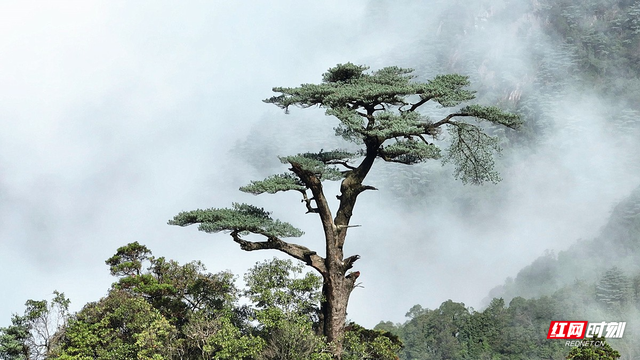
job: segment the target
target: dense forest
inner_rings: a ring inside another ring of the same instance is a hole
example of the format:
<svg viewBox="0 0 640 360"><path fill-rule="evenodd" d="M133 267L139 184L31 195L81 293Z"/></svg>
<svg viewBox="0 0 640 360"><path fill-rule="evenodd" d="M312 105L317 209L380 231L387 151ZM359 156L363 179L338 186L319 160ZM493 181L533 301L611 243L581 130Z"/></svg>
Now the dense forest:
<svg viewBox="0 0 640 360"><path fill-rule="evenodd" d="M24 312L17 309L9 326L0 329L0 359L331 359L329 345L317 333L321 279L294 262L275 259L258 263L244 275L245 288L238 288L236 275L226 272L210 273L200 261L182 264L164 257L154 257L149 248L136 242L120 247L106 263L116 280L103 298L87 304L78 313L69 313L69 299L56 290L52 299L26 301ZM435 1L429 5L440 8L440 19L424 26L428 32L417 38L411 50L390 58L399 65L415 68L419 79L443 73L466 73L477 86L478 98L520 114L525 124L520 132L506 134L501 145L504 150L535 150L549 131L577 131L550 127L552 117L558 116L558 99L594 92L607 107L607 131L624 143L640 140L640 0L565 0L497 1ZM347 326L343 359L547 359L582 358L562 341L546 339L551 320L588 320L627 321L624 338L606 340L622 359L640 358L640 226L640 186L614 208L607 223L596 237L577 240L570 248L556 253L550 250L487 294L486 307L477 310L463 304L464 299L446 300L435 310L416 305L407 311L405 323L382 321L372 330L351 322ZM395 204L416 211L428 204L432 206L453 195L460 200L459 212L470 221L481 221L488 216L479 204L498 195L492 187L443 187L451 179L444 169L429 167L387 167L374 176L378 185L392 190ZM237 148L256 166L263 164L262 156L273 156L254 133ZM477 45L497 28L507 29L514 42L510 48ZM382 23L395 9L392 1L381 1L370 4L371 17ZM640 155L631 152L617 161L640 173ZM513 60L509 54L527 52L528 64ZM497 169L508 167L513 158L504 158ZM487 126L488 131L501 135L501 129ZM611 350L610 359L619 357Z"/></svg>
<svg viewBox="0 0 640 360"><path fill-rule="evenodd" d="M238 289L235 284L235 276L228 272L208 273L202 263L196 261L184 264L161 257L154 257L146 246L134 242L119 248L114 256L106 260L112 275L118 278L104 298L86 305L76 314L68 313L69 299L57 291L51 300L28 300L23 314L13 316L11 325L0 330L0 358L5 359L306 359L332 359L330 349L321 336L316 335L320 297L321 277L310 273L304 273L302 264L297 265L288 260L275 259L258 263L245 274L246 289ZM397 336L385 331L368 330L351 322L345 337L344 359L395 359L401 344Z"/></svg>

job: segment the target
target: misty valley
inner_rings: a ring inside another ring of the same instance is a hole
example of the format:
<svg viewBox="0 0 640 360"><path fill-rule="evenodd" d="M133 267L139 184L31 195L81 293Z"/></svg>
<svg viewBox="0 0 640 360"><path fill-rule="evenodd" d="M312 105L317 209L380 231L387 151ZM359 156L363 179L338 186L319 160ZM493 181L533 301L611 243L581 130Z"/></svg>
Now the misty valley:
<svg viewBox="0 0 640 360"><path fill-rule="evenodd" d="M25 244L7 242L6 289L23 287L14 269L45 267L18 263L32 258L52 266L50 274L25 294L53 294L3 302L7 315L0 327L0 360L65 359L210 359L383 360L640 359L640 0L503 0L453 1L374 0L357 2L333 14L326 4L300 5L276 1L249 9L219 2L180 10L161 5L148 15L125 17L122 8L91 12L112 35L86 35L90 40L120 49L128 67L139 52L162 63L119 72L111 94L72 102L79 109L63 113L74 125L49 125L53 138L39 141L52 147L59 142L74 144L65 159L79 162L59 174L54 161L44 161L30 174L0 157L0 165L19 175L0 179L0 211L8 208L0 235ZM145 88L144 83L160 91L138 95L143 104L131 111L136 96L115 95ZM166 40L165 19L173 19L183 40ZM209 48L202 45L229 33L239 37ZM96 113L94 124L81 117L80 102ZM60 42L42 50L64 53L75 47ZM121 24L154 24L135 31ZM126 86L128 77L153 80ZM31 148L42 157L57 151ZM165 67L177 72L159 78ZM81 142L63 140L79 135Z"/></svg>

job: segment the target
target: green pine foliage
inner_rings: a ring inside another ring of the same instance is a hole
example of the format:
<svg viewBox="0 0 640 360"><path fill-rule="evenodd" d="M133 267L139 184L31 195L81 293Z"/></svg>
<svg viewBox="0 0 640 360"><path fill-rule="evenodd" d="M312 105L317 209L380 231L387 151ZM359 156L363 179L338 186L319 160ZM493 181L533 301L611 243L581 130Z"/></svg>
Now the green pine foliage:
<svg viewBox="0 0 640 360"><path fill-rule="evenodd" d="M511 128L518 127L521 123L520 117L514 114L509 113L495 106L490 106L470 105L460 109L459 113L475 117L480 120L485 120L495 124L499 124Z"/></svg>
<svg viewBox="0 0 640 360"><path fill-rule="evenodd" d="M414 164L431 159L439 159L441 155L440 149L432 144L422 142L411 139L399 140L389 146L381 148L379 152L384 160L404 164Z"/></svg>
<svg viewBox="0 0 640 360"><path fill-rule="evenodd" d="M498 173L494 168L493 155L494 152L500 152L497 138L489 136L478 127L470 124L460 124L449 128L452 140L447 156L444 159L445 163L450 162L454 163L458 165L453 173L455 177L461 179L463 183L480 183L488 181L495 183L499 182L501 179Z"/></svg>
<svg viewBox="0 0 640 360"><path fill-rule="evenodd" d="M105 261L106 264L110 266L111 275L116 276L121 276L140 275L142 268L142 262L149 259L151 252L149 249L137 242L133 242L125 246L118 248L117 253L113 256Z"/></svg>
<svg viewBox="0 0 640 360"><path fill-rule="evenodd" d="M493 153L499 151L496 138L486 133L483 128L461 120L453 121L454 117L469 118L515 129L521 125L521 120L517 115L506 112L494 106L469 105L454 112L436 124L427 116L417 111L418 107L430 101L446 108L452 108L475 98L475 92L465 88L470 85L469 77L457 74L439 75L425 82L414 81L416 76L413 69L391 66L367 74L368 67L348 63L338 65L324 73L322 84L304 84L295 88L276 87L272 90L282 94L265 100L286 110L293 105L304 107L320 106L326 109L326 114L337 118L341 122L335 129L337 135L351 142L362 145L374 138L386 144L380 148L379 157L386 161L410 164L441 158L440 149L436 142L428 142L424 136L440 139L441 125L447 125L452 144L448 149L445 160L456 165L456 176L465 182L480 183L487 181L497 182L499 178L493 168ZM326 179L333 180L341 179L340 172L326 165L328 161L315 158L308 160L312 156L281 157L282 162L294 163ZM345 165L347 156L352 159L354 154L344 154L341 159ZM419 101L412 103L409 98L418 96ZM362 157L366 152L362 149L359 153Z"/></svg>
<svg viewBox="0 0 640 360"><path fill-rule="evenodd" d="M319 180L327 180L334 181L342 179L343 177L342 173L336 168L332 166L328 166L326 162L319 160L321 158L321 154L315 154L308 153L291 156L280 157L280 161L283 163L298 167L304 171L311 173L318 177Z"/></svg>
<svg viewBox="0 0 640 360"><path fill-rule="evenodd" d="M473 92L462 88L469 85L468 77L455 74L438 76L426 83L410 82L414 78L413 69L400 68L395 66L383 68L370 74L364 73L369 67L345 63L330 69L323 76L323 82L319 84L303 84L298 88L276 87L272 90L283 94L265 100L265 102L274 104L286 110L292 105L303 107L321 106L332 109L340 109L355 104L372 104L376 106L382 104L401 106L406 105L405 97L416 94L420 95L422 99L431 98L443 106L451 107L474 98Z"/></svg>
<svg viewBox="0 0 640 360"><path fill-rule="evenodd" d="M296 190L301 191L306 190L300 179L293 174L286 173L284 174L277 174L260 181L253 181L248 185L241 187L240 190L241 191L257 195L264 193L273 194L282 191Z"/></svg>
<svg viewBox="0 0 640 360"><path fill-rule="evenodd" d="M179 213L174 219L169 221L170 225L186 226L199 223L198 230L211 233L227 231L237 231L241 233L253 233L277 237L299 237L303 235L302 231L294 227L291 224L270 218L270 213L261 208L246 204L234 203L231 209L225 208L214 208L203 210L201 209Z"/></svg>
<svg viewBox="0 0 640 360"><path fill-rule="evenodd" d="M615 266L606 271L596 286L596 299L604 305L609 310L627 306L631 303L631 281L620 269Z"/></svg>

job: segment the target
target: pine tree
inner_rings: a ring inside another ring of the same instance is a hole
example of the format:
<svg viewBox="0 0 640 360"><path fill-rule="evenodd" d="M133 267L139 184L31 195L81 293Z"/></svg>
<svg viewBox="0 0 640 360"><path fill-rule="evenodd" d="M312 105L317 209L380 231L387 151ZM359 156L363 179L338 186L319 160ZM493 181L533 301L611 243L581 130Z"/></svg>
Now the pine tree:
<svg viewBox="0 0 640 360"><path fill-rule="evenodd" d="M631 297L631 284L630 280L621 270L616 267L613 267L606 272L596 286L596 299L603 304L609 309L613 309L617 307L627 305Z"/></svg>
<svg viewBox="0 0 640 360"><path fill-rule="evenodd" d="M290 224L273 219L265 209L246 204L233 204L232 208L215 208L182 212L168 222L172 225L186 226L199 223L199 230L211 233L229 232L233 240L245 251L272 249L281 251L315 269L323 277L322 300L319 326L329 342L333 343L334 358L341 358L348 300L360 273L350 272L360 255L345 256L343 249L355 205L359 195L368 190L377 190L374 186L363 184L376 160L411 165L434 159L455 164L455 177L466 183L480 184L487 181L496 182L500 179L494 168L493 155L499 148L497 139L484 132L481 121L515 129L520 124L519 117L491 106L471 105L460 107L461 103L474 99L474 92L466 89L469 84L468 78L458 74L440 75L427 82L413 82L412 68L386 67L368 74L368 67L346 63L329 69L320 84L306 84L293 88L277 87L272 90L280 94L263 101L279 106L288 113L291 106L306 108L316 106L325 107L327 115L336 117L341 123L335 128L336 135L361 147L358 151L335 150L304 153L280 158L281 162L289 166L289 172L274 175L240 188L243 192L257 194L291 191L299 192L307 212L318 215L324 232L325 256L304 246L284 241L283 238L302 236L303 232ZM341 181L338 207L334 214L329 205L323 186L323 181ZM430 102L454 110L436 122L417 111ZM440 149L443 129L447 129L449 146L444 152ZM266 241L249 241L246 237L249 233L264 237Z"/></svg>

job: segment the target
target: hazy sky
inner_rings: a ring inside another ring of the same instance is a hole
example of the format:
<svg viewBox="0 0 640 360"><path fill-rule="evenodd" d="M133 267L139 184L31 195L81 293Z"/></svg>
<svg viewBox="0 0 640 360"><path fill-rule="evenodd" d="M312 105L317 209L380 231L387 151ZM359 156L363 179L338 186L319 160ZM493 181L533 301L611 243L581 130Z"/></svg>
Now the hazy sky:
<svg viewBox="0 0 640 360"><path fill-rule="evenodd" d="M73 311L105 295L113 280L104 262L119 247L135 240L148 246L155 254L180 261L202 260L212 273L228 269L241 275L255 262L278 254L274 252L244 252L225 234L210 235L165 224L181 210L229 206L232 201L251 202L275 211L274 215L298 225L310 235L300 243L312 246L320 228L292 194L256 197L238 192L236 188L265 174L228 153L251 134L263 134L283 142L273 128L296 120L296 127L304 127L304 119L313 120L312 129L321 128L322 112L297 110L286 116L276 107L260 102L271 95L272 86L291 86L319 81L322 73L338 63L351 62L383 66L402 56L393 53L408 50L418 34L412 31L434 21L424 5L420 13L374 18L366 1L339 2L262 1L122 2L29 2L0 3L0 262L1 266L0 327L9 323L11 312L23 312L25 299L49 299L54 289L64 292L71 300ZM353 230L345 251L363 255L355 268L362 271L362 286L352 294L348 317L370 328L381 320L403 321L404 314L414 303L433 308L449 298L477 307L489 290L548 249L563 249L580 237L592 237L604 223L612 205L638 184L625 167L609 161L629 149L602 135L604 107L586 93L557 102L558 128L535 154L512 155L514 165L504 170L500 192L512 201L503 201L487 223L470 225L448 208L383 216L385 192L363 194L353 221L364 226ZM310 152L322 146L324 135L315 134L291 144L308 143ZM333 143L331 125L326 126L327 143ZM274 149L286 149L284 142Z"/></svg>

